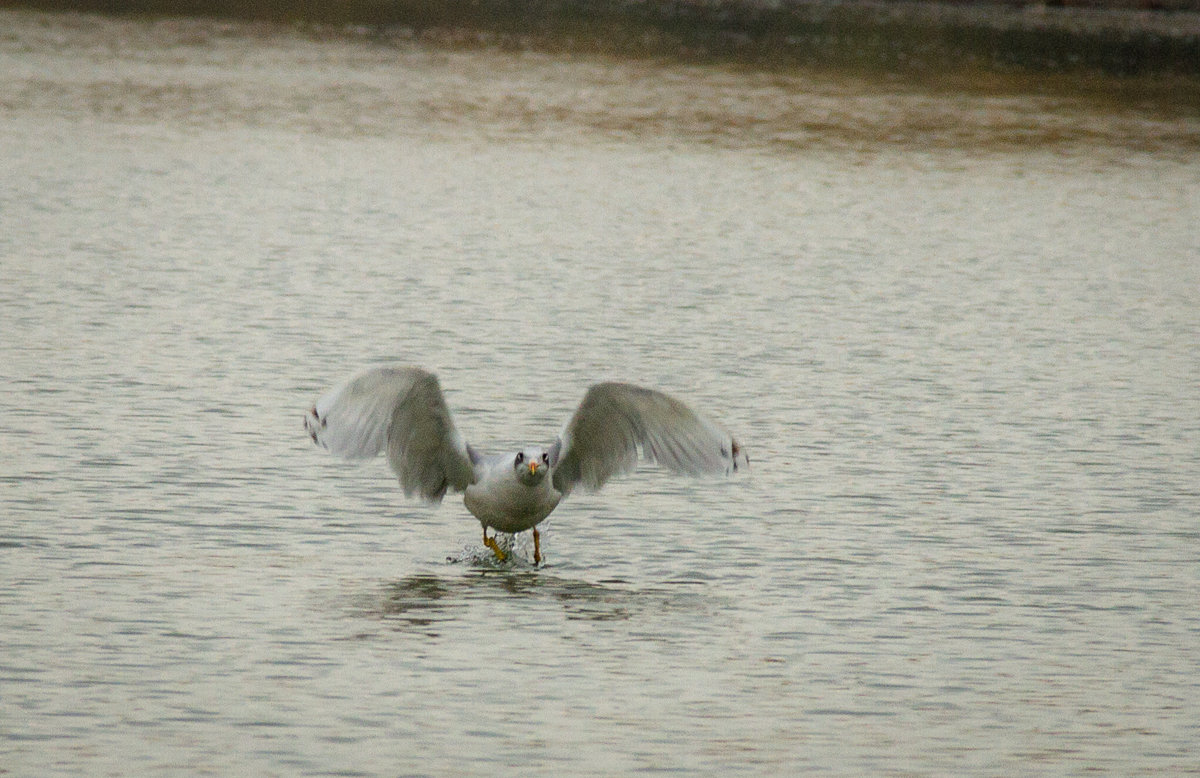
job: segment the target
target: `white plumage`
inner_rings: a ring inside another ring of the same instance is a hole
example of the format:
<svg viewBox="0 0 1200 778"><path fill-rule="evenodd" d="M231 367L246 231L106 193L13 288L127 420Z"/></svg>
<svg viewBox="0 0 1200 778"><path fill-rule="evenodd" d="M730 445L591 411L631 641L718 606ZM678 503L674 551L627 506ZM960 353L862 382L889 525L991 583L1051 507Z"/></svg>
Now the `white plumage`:
<svg viewBox="0 0 1200 778"><path fill-rule="evenodd" d="M406 494L437 503L448 491L463 492L465 506L482 524L485 544L502 560L505 555L486 530L513 533L533 529L535 564L541 560L537 526L576 486L595 491L614 476L634 470L640 453L676 473L697 476L727 474L747 464L745 452L729 433L668 394L634 385L610 382L592 385L555 442L547 448L530 447L511 454L483 456L466 443L455 426L435 375L417 367L380 367L362 373L320 398L305 416L305 426L314 441L338 456L354 459L374 457L386 449L389 462Z"/></svg>

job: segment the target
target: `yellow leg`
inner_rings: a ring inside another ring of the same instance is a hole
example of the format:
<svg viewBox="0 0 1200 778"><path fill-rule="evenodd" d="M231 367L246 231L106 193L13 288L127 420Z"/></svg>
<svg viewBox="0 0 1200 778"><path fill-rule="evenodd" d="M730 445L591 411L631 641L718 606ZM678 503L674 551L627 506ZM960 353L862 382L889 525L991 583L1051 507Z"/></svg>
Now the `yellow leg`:
<svg viewBox="0 0 1200 778"><path fill-rule="evenodd" d="M499 561L504 561L507 555L500 547L497 541L493 538L489 538L486 531L486 526L483 529L483 541L485 546L492 550Z"/></svg>
<svg viewBox="0 0 1200 778"><path fill-rule="evenodd" d="M538 531L535 526L532 530L534 545L534 560L535 566L541 563L540 544L540 536Z"/></svg>

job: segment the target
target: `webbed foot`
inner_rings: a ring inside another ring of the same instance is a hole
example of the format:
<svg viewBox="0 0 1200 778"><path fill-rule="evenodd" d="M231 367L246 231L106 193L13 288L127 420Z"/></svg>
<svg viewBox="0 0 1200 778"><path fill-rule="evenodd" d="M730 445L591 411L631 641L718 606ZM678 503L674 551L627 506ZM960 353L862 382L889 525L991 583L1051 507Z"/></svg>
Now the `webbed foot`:
<svg viewBox="0 0 1200 778"><path fill-rule="evenodd" d="M488 537L486 527L483 530L483 542L485 546L492 550L496 557L500 561L504 561L508 558L506 552L502 550L495 538Z"/></svg>

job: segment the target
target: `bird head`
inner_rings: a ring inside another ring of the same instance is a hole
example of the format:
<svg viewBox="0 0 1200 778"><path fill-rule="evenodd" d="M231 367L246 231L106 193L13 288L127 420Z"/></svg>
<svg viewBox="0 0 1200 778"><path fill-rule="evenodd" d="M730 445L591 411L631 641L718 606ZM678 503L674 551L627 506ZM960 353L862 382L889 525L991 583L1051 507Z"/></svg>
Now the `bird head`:
<svg viewBox="0 0 1200 778"><path fill-rule="evenodd" d="M515 453L513 465L518 481L528 486L536 485L546 478L550 471L550 462L549 453L539 448L532 448Z"/></svg>

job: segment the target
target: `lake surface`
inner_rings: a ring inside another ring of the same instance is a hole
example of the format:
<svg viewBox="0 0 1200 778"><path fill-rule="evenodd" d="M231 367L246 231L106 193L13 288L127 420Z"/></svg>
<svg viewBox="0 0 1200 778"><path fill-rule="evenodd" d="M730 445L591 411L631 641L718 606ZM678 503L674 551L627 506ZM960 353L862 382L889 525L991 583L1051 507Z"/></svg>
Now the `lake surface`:
<svg viewBox="0 0 1200 778"><path fill-rule="evenodd" d="M831 74L779 73L501 51L252 25L3 12L0 21L0 379L0 773L25 776L128 775L842 774L847 775L1184 774L1200 762L1200 118L1007 89L945 89ZM543 526L546 562L494 565L460 499L434 507L406 501L383 460L347 465L310 445L301 414L323 390L363 367L388 361L436 369L462 434L484 451L552 440L591 381L629 379L678 394L735 430L751 455L751 472L720 483L674 479L649 466L593 495L573 494Z"/></svg>

